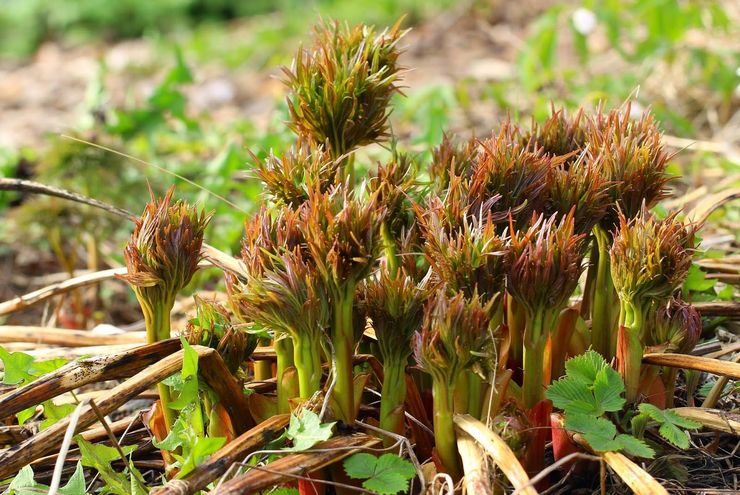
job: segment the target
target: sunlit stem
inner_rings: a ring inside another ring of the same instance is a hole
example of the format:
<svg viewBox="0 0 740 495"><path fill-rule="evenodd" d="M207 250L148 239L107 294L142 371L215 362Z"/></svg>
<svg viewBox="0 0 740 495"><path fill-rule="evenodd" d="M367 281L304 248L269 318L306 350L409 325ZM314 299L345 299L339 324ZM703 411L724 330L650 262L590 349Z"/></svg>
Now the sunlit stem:
<svg viewBox="0 0 740 495"><path fill-rule="evenodd" d="M618 369L625 382L625 394L627 402L636 402L639 391L643 350L641 339L641 334L644 322L644 309L630 301L623 301L621 305L619 324L619 332L617 350L617 361Z"/></svg>
<svg viewBox="0 0 740 495"><path fill-rule="evenodd" d="M594 232L598 247L595 287L594 286L591 316L591 339L593 348L608 360L614 356L616 348L616 328L614 324L615 308L617 297L614 288L610 270L609 237L606 231L598 226L594 228Z"/></svg>
<svg viewBox="0 0 740 495"><path fill-rule="evenodd" d="M137 293L137 298L143 311L148 343L153 343L168 339L170 336L170 313L174 303L174 299L167 299L161 304L151 304L148 298L141 297ZM168 434L174 424L175 420L175 411L170 409L171 395L169 388L161 382L157 385L166 426Z"/></svg>
<svg viewBox="0 0 740 495"><path fill-rule="evenodd" d="M294 355L292 338L287 337L276 338L274 342L274 347L277 359L276 373L278 410L279 414L286 414L290 412L289 400L293 399L291 389L285 381L285 373L288 368L294 366Z"/></svg>
<svg viewBox="0 0 740 495"><path fill-rule="evenodd" d="M460 480L460 461L457 449L453 418L453 400L454 388L452 384L452 380L445 380L444 377L433 376L433 395L434 427L436 450L439 457L447 473L455 480Z"/></svg>
<svg viewBox="0 0 740 495"><path fill-rule="evenodd" d="M312 397L315 392L319 390L321 383L322 370L321 355L321 342L318 337L311 335L299 335L294 338L294 360L298 375L299 385L299 394L301 398L308 399Z"/></svg>
<svg viewBox="0 0 740 495"><path fill-rule="evenodd" d="M392 357L383 363L383 383L381 393L380 426L382 429L403 435L404 431L405 418L404 413L404 404L406 397L406 357ZM387 436L386 441L387 445L392 445L396 440Z"/></svg>
<svg viewBox="0 0 740 495"><path fill-rule="evenodd" d="M334 302L334 325L332 339L335 354L337 375L334 391L334 398L339 410L335 411L337 418L348 424L353 424L356 414L355 410L353 370L354 334L352 312L355 285L350 283L345 285L344 290Z"/></svg>

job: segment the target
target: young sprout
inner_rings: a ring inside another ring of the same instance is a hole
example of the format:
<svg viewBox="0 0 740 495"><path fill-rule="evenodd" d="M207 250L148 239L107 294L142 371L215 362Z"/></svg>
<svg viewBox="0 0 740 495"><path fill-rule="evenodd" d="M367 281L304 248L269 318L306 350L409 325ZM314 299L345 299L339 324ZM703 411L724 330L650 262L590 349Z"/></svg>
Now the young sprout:
<svg viewBox="0 0 740 495"><path fill-rule="evenodd" d="M381 394L380 427L402 435L404 431L404 404L406 396L406 369L408 358L412 351L411 344L412 337L420 328L423 316L423 308L428 294L424 285L417 285L412 278L400 271L396 274L391 275L386 267L382 267L377 275L369 277L360 288L362 301L376 335L383 363L383 382Z"/></svg>
<svg viewBox="0 0 740 495"><path fill-rule="evenodd" d="M403 238L402 234L406 233L412 228L414 221L414 215L410 196L415 193L416 186L414 164L409 156L394 150L393 157L388 163L378 165L376 176L371 177L367 184L368 192L376 198L377 203L384 206L386 213L381 232L386 265L391 276L396 276L403 252L399 253L399 246L397 240Z"/></svg>
<svg viewBox="0 0 740 495"><path fill-rule="evenodd" d="M232 315L221 305L213 301L208 301L198 296L194 296L196 311L196 316L188 322L184 334L187 341L192 345L200 345L215 349L223 359L231 374L236 375L240 367L252 353L257 345L257 337L238 328L232 320Z"/></svg>
<svg viewBox="0 0 740 495"><path fill-rule="evenodd" d="M295 209L308 200L310 190L317 189L324 192L337 183L339 176L339 163L321 146L304 142L296 145L280 157L271 154L263 161L254 156L257 176L261 179L274 203Z"/></svg>
<svg viewBox="0 0 740 495"><path fill-rule="evenodd" d="M429 169L430 177L435 184L438 191L444 191L450 184L451 177L469 177L472 171L473 165L479 148L478 141L473 138L464 143L456 143L446 132L439 146L433 149L432 154L432 160Z"/></svg>
<svg viewBox="0 0 740 495"><path fill-rule="evenodd" d="M297 370L300 398L310 399L320 388L322 371L321 362L321 353L325 330L328 325L330 314L328 297L323 281L310 260L305 259L298 249L273 256L272 267L259 277L250 277L235 296L235 300L242 314L249 320L263 327L289 337L293 343L293 361Z"/></svg>
<svg viewBox="0 0 740 495"><path fill-rule="evenodd" d="M353 322L353 304L357 285L370 274L381 249L380 231L384 216L384 210L372 196L368 202L361 202L353 197L342 188L337 188L328 193L314 192L302 209L301 228L305 237L308 251L330 295L332 305L332 325L330 336L335 356L337 373L334 395L338 409L335 416L350 425L356 417L353 381L353 356L356 334Z"/></svg>
<svg viewBox="0 0 740 495"><path fill-rule="evenodd" d="M249 292L249 283L253 286L263 279L270 272L278 271L283 268L280 257L285 253L297 252L305 255L305 240L302 232L299 228L300 212L283 206L273 215L263 208L250 220L245 223L245 235L242 245L241 257L248 275L248 281L236 281L232 287L231 301L236 313L242 316L243 321L252 324L257 320L255 314L244 307L243 295ZM267 326L263 328L268 331L278 331L273 345L277 355L277 392L279 409L288 413L289 407L288 399L293 398L291 391L296 389L283 379L283 373L294 364L294 351L291 339L278 329ZM255 379L265 379L271 376L271 370L261 368L260 363L255 363Z"/></svg>
<svg viewBox="0 0 740 495"><path fill-rule="evenodd" d="M650 323L646 338L646 344L651 352L690 353L698 342L702 332L702 325L701 318L695 307L679 299L671 299L668 303L660 305ZM665 367L662 372L663 380L666 390L666 407L673 407L676 382L677 368Z"/></svg>
<svg viewBox="0 0 740 495"><path fill-rule="evenodd" d="M520 141L518 129L509 122L505 122L498 134L482 142L470 181L469 193L473 213L489 209L494 213L511 214L518 228L522 228L522 223L529 221L534 211L540 211L543 203L548 174L553 164L553 158L546 156L539 150L534 152L527 149ZM501 195L500 199L492 204L487 202L496 195Z"/></svg>
<svg viewBox="0 0 740 495"><path fill-rule="evenodd" d="M524 308L525 313L523 398L525 407L530 410L544 399L544 387L550 383L550 370L545 367L545 349L549 337L555 329L559 313L566 305L577 285L583 266L585 235L576 233L574 229L574 217L572 211L557 223L557 216L534 218L531 226L526 232L518 232L512 229L508 266L508 290L518 305Z"/></svg>
<svg viewBox="0 0 740 495"><path fill-rule="evenodd" d="M611 263L611 273L620 303L619 330L617 346L617 364L625 382L627 400L633 402L637 399L639 387L645 328L651 305L667 301L683 283L691 263L694 229L676 220L675 214L659 221L644 207L638 216L631 220L621 214L619 218L619 226L614 235L614 243L610 251Z"/></svg>
<svg viewBox="0 0 740 495"><path fill-rule="evenodd" d="M342 179L348 178L352 181L352 159L346 159L346 154L358 147L376 142L387 137L390 98L400 89L397 85L400 69L398 65L399 50L398 43L406 31L401 30L400 21L391 28L376 34L372 27L359 25L352 28L337 22L317 27L313 49L301 49L294 59L290 68L283 68L284 82L290 90L288 105L290 113L289 127L299 135L327 147L333 158L345 164Z"/></svg>
<svg viewBox="0 0 740 495"><path fill-rule="evenodd" d="M592 312L592 343L594 348L608 359L616 354L617 312L617 300L609 267L609 251L612 241L612 233L619 223L620 212L629 220L639 214L643 204L650 208L667 195L666 186L670 179L666 172L666 166L671 157L661 143L661 135L652 116L646 112L637 120L630 120L630 104L622 111L616 109L606 114L600 111L589 123L588 135L590 159L609 186L610 206L594 230L597 249L593 256L596 268L595 275Z"/></svg>
<svg viewBox="0 0 740 495"><path fill-rule="evenodd" d="M604 216L612 203L609 194L609 185L601 175L598 169L581 159L575 161L567 166L563 164L553 167L548 178L545 203L543 210L546 216L557 215L564 217L573 210L575 233L589 235L593 228Z"/></svg>
<svg viewBox="0 0 740 495"><path fill-rule="evenodd" d="M231 314L222 306L214 301L207 301L195 295L196 316L189 321L183 334L191 345L200 345L213 348L219 353L229 371L236 376L240 367L251 354L257 346L257 337L239 328L233 323ZM223 409L218 400L213 394L206 394L203 401L209 418L208 435L234 437L229 422L224 420Z"/></svg>
<svg viewBox="0 0 740 495"><path fill-rule="evenodd" d="M148 342L152 343L170 338L170 314L177 295L190 281L201 258L201 248L205 229L209 221L210 216L179 200L172 205L173 186L162 199L155 199L153 194L142 215L136 222L134 231L123 252L128 274L120 277L130 284L143 311ZM168 407L170 397L168 388L160 383L159 388L161 402L168 428L174 424L172 412Z"/></svg>
<svg viewBox="0 0 740 495"><path fill-rule="evenodd" d="M453 419L455 387L462 374L471 368L480 357L487 354L486 349L489 343L494 301L490 300L486 304L476 293L469 299L461 291L450 297L448 287L441 287L426 306L421 332L416 334L414 341L414 353L417 361L424 371L431 375L432 381L435 442L437 453L445 469L455 480L459 480L461 475L460 461L457 450Z"/></svg>
<svg viewBox="0 0 740 495"><path fill-rule="evenodd" d="M533 120L531 130L523 135L522 141L530 150L535 151L541 149L545 154L556 157L568 156L568 162L574 162L587 145L588 139L583 110L579 109L574 115L568 116L564 109L555 110L554 105L551 110L551 115L542 125Z"/></svg>

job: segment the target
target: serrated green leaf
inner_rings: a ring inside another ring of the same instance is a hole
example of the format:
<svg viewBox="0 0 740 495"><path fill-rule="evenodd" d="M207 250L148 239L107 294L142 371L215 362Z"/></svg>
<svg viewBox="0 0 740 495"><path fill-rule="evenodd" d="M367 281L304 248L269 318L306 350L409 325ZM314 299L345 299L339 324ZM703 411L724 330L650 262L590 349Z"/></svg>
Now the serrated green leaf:
<svg viewBox="0 0 740 495"><path fill-rule="evenodd" d="M333 426L337 422L322 424L318 415L309 410L304 410L300 419L296 415L291 415L289 427L286 433L287 438L293 442L293 446L284 448L283 450L292 451L301 451L306 450L312 447L317 443L331 438Z"/></svg>
<svg viewBox="0 0 740 495"><path fill-rule="evenodd" d="M681 428L688 429L696 429L702 427L701 423L682 417L673 411L669 410L662 410L651 404L644 403L639 405L639 409L640 413L648 417L659 424L659 434L670 443L680 448L685 449L689 448L689 439L688 434Z"/></svg>
<svg viewBox="0 0 740 495"><path fill-rule="evenodd" d="M349 457L344 461L343 466L346 474L352 478L359 479L366 479L372 477L377 461L377 457L368 453L358 453Z"/></svg>
<svg viewBox="0 0 740 495"><path fill-rule="evenodd" d="M604 359L598 352L590 350L579 356L574 357L568 360L565 365L567 376L585 384L592 385L596 378L597 373L603 368L608 367L608 363Z"/></svg>
<svg viewBox="0 0 740 495"><path fill-rule="evenodd" d="M619 411L623 408L626 401L622 396L624 392L625 388L624 382L617 372L609 366L606 366L597 372L593 385L593 391L595 402L601 410L608 412L614 412Z"/></svg>
<svg viewBox="0 0 740 495"><path fill-rule="evenodd" d="M546 397L552 401L554 406L560 409L567 410L575 402L580 402L584 404L583 409L587 409L589 404L594 405L593 395L589 389L580 381L575 380L570 377L563 377L550 385L546 391Z"/></svg>
<svg viewBox="0 0 740 495"><path fill-rule="evenodd" d="M681 429L671 422L663 422L659 428L659 434L670 443L682 449L689 449L689 438L688 433Z"/></svg>
<svg viewBox="0 0 740 495"><path fill-rule="evenodd" d="M416 471L412 463L394 454L385 454L378 458L370 454L360 453L352 456L345 460L344 469L348 476L357 479L365 479L362 484L366 489L382 495L394 495L398 493L407 491L409 487L409 480L415 476Z"/></svg>
<svg viewBox="0 0 740 495"><path fill-rule="evenodd" d="M638 457L647 458L653 458L655 454L654 450L651 448L643 441L630 435L620 434L615 439L620 445L620 450L624 450L627 454Z"/></svg>

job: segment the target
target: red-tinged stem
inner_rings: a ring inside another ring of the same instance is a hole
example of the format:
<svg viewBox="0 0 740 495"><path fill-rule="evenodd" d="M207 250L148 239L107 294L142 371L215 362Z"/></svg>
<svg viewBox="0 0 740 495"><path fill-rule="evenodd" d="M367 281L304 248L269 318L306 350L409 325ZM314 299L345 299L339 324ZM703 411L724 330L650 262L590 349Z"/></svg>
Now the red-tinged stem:
<svg viewBox="0 0 740 495"><path fill-rule="evenodd" d="M665 405L666 408L674 408L675 391L678 369L676 368L669 368L665 367L667 368L663 368L663 380L665 388L665 396L666 400Z"/></svg>
<svg viewBox="0 0 740 495"><path fill-rule="evenodd" d="M551 431L550 416L552 408L551 403L547 400L543 400L530 409L528 413L530 424L532 429L530 442L527 449L526 458L527 472L531 475L539 473L545 466L545 447L548 440L551 436Z"/></svg>

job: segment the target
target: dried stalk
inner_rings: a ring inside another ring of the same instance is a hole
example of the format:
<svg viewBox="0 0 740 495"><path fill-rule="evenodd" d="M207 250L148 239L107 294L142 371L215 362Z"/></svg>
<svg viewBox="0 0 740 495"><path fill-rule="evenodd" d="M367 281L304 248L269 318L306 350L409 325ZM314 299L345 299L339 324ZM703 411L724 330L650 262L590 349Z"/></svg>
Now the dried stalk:
<svg viewBox="0 0 740 495"><path fill-rule="evenodd" d="M654 478L625 456L617 452L607 452L600 455L604 460L616 473L633 491L637 495L668 495L668 491Z"/></svg>
<svg viewBox="0 0 740 495"><path fill-rule="evenodd" d="M58 328L27 326L0 326L0 343L8 343L25 342L38 344L77 347L81 347L105 345L138 344L144 344L146 340L145 332L131 332L109 335L97 334L89 331Z"/></svg>
<svg viewBox="0 0 740 495"><path fill-rule="evenodd" d="M643 363L669 367L691 369L729 377L735 379L740 379L740 363L689 355L668 353L651 353L643 356Z"/></svg>
<svg viewBox="0 0 740 495"><path fill-rule="evenodd" d="M462 462L464 475L462 480L464 491L468 495L493 495L492 488L486 464L486 459L483 451L473 437L462 431L458 431L457 436L457 446Z"/></svg>
<svg viewBox="0 0 740 495"><path fill-rule="evenodd" d="M335 463L359 451L377 446L382 441L367 434L358 433L348 436L338 436L316 445L308 452L292 454L270 463L266 467L269 472L255 468L224 483L209 493L221 495L255 493L273 486L294 480L295 476L303 476Z"/></svg>
<svg viewBox="0 0 740 495"><path fill-rule="evenodd" d="M740 414L727 412L722 410L693 407L680 407L671 409L680 416L702 423L705 427L713 430L732 434L740 436Z"/></svg>
<svg viewBox="0 0 740 495"><path fill-rule="evenodd" d="M91 383L129 377L147 367L160 361L166 356L170 355L180 349L180 341L176 339L170 339L153 344L141 346L129 351L120 354L107 356L100 356L69 363L53 372L43 376L37 380L0 397L0 415L5 418L39 403Z"/></svg>
<svg viewBox="0 0 740 495"><path fill-rule="evenodd" d="M537 495L537 491L532 486L529 478L526 472L510 448L503 439L484 424L469 415L455 415L454 420L456 429L469 435L475 439L492 458L495 464L500 467L515 489L522 495Z"/></svg>
<svg viewBox="0 0 740 495"><path fill-rule="evenodd" d="M244 433L213 454L204 462L182 479L170 482L160 489L154 491L152 495L191 495L203 489L214 480L225 473L230 466L280 435L289 422L289 415L280 415L273 417Z"/></svg>

